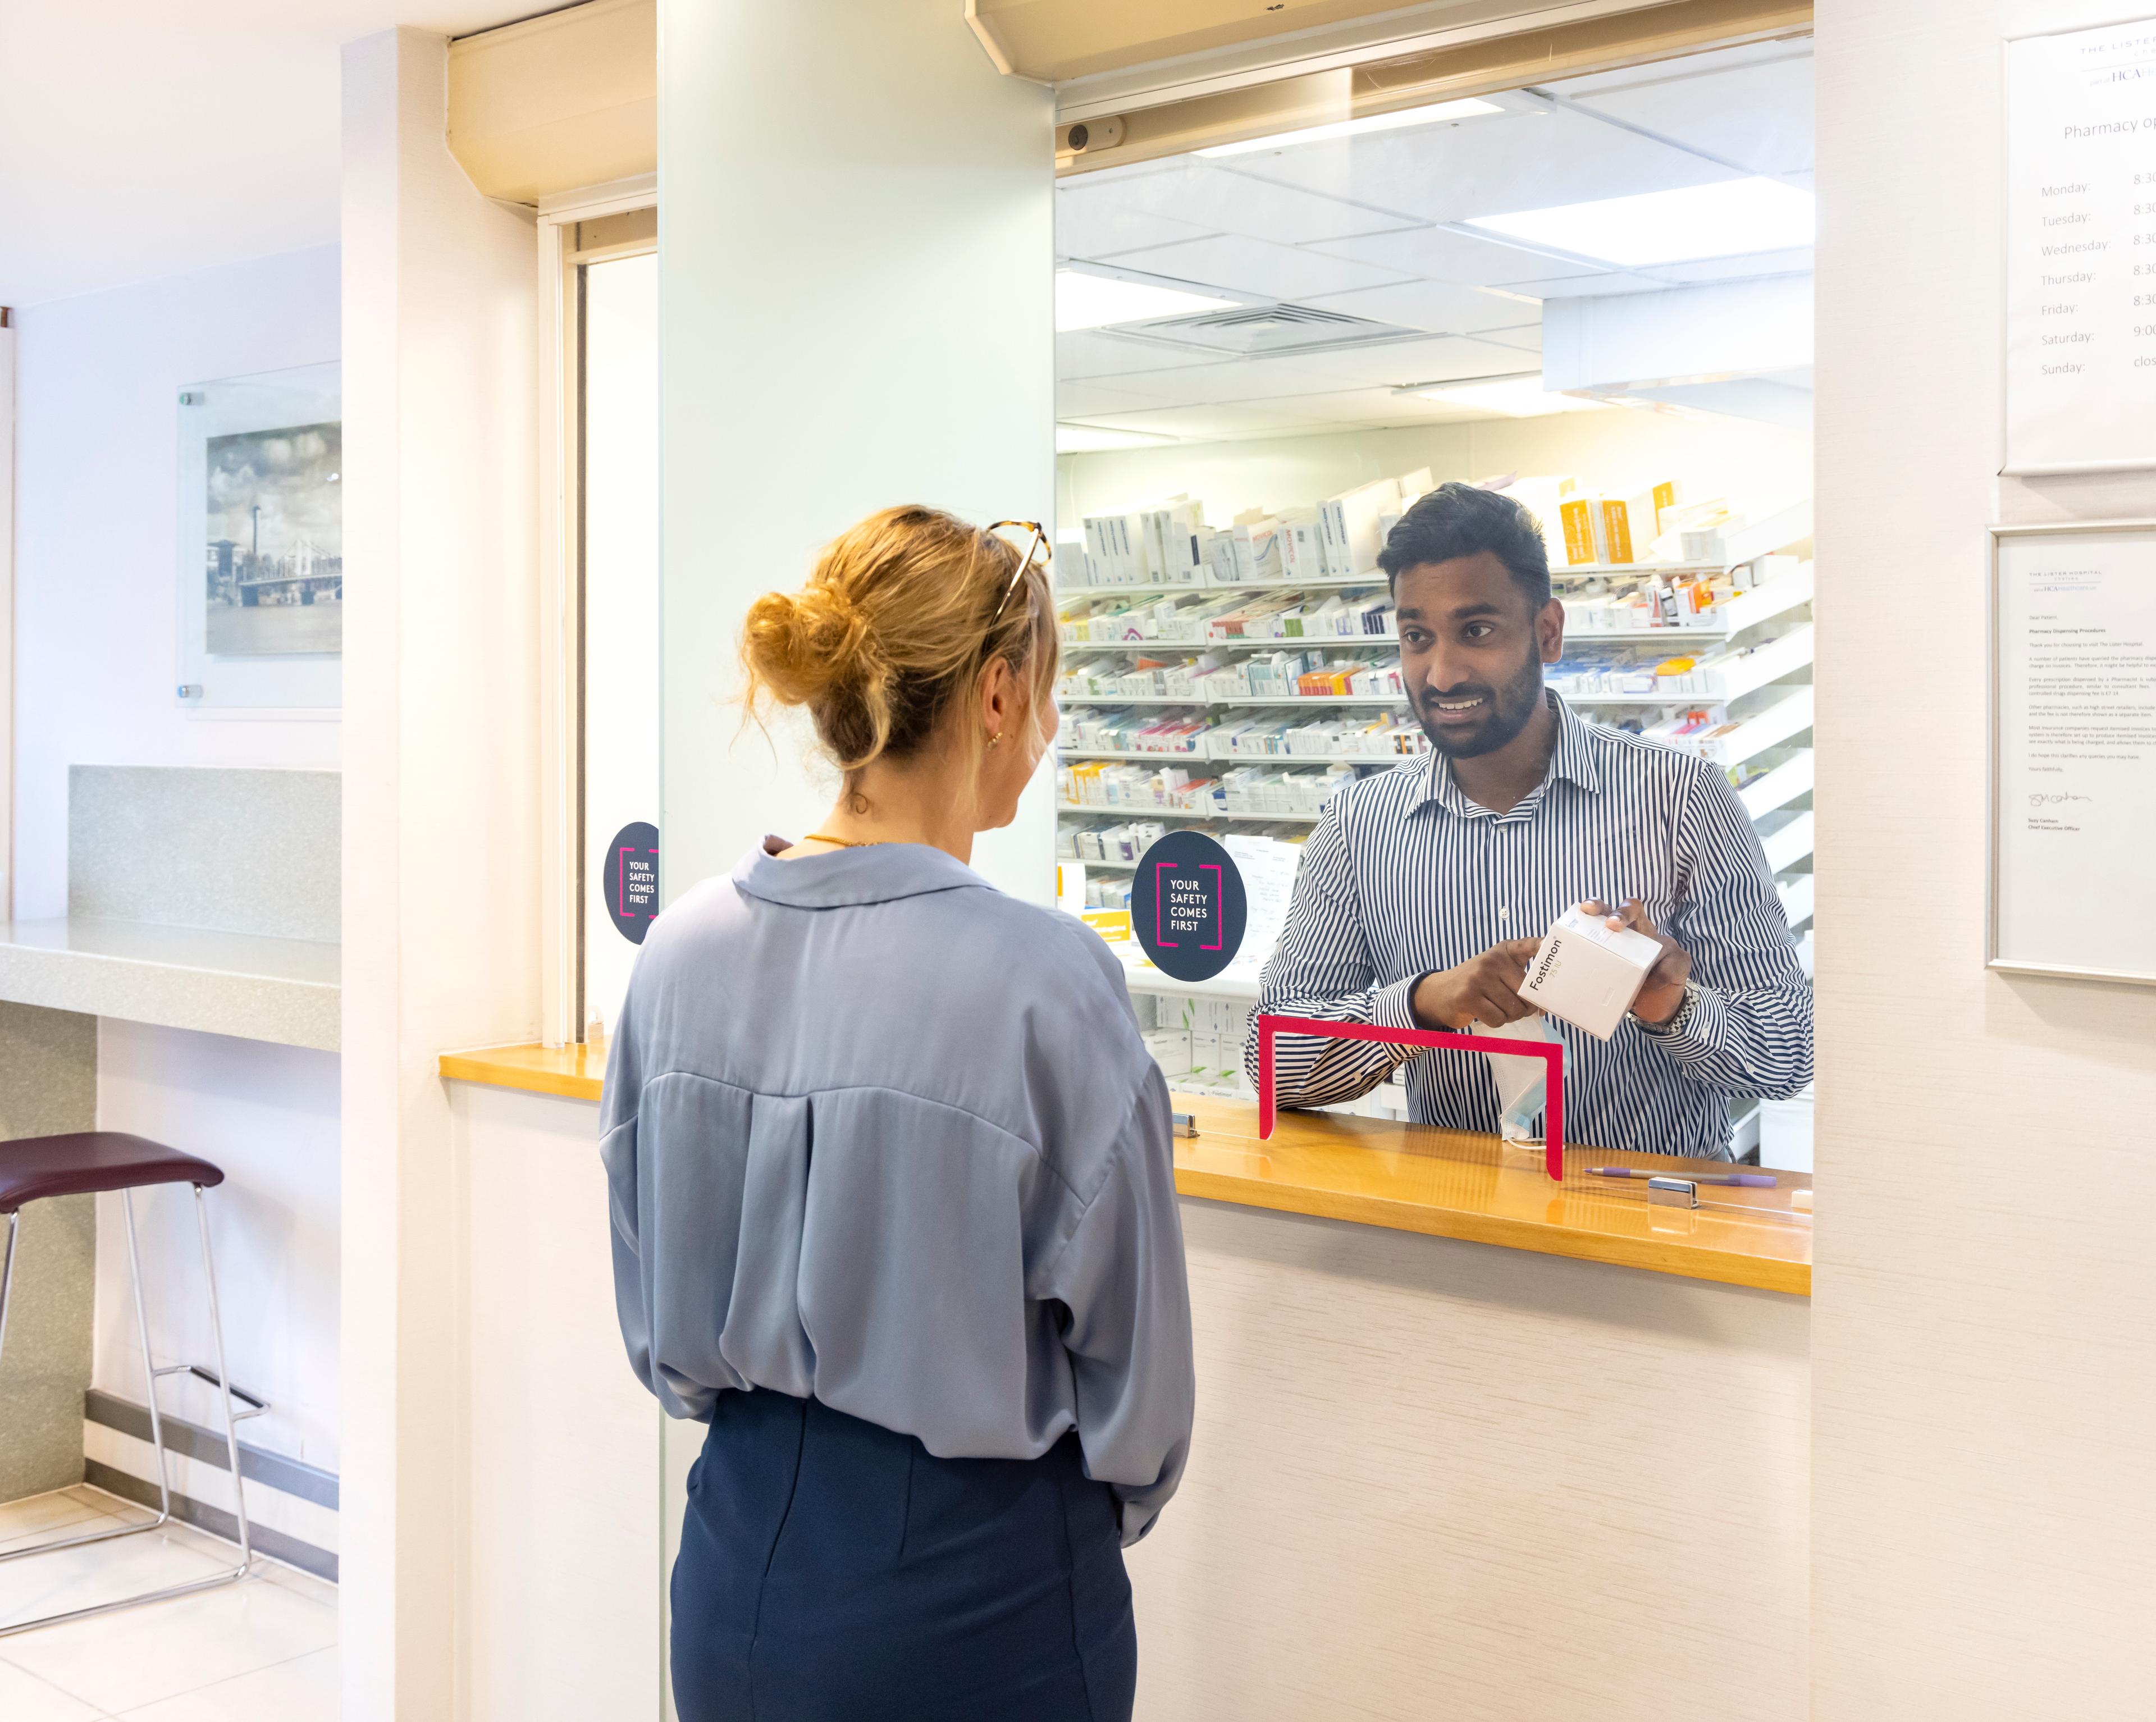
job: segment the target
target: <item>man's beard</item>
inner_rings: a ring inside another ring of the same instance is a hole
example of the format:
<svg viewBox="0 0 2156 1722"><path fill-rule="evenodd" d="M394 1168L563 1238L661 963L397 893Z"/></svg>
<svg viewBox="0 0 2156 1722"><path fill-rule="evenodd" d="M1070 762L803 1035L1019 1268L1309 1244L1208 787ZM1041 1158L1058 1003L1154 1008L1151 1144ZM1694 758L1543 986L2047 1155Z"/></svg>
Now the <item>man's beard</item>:
<svg viewBox="0 0 2156 1722"><path fill-rule="evenodd" d="M1416 716L1434 749L1450 758L1481 757L1505 747L1525 728L1545 694L1540 657L1531 652L1517 674L1500 688L1483 684L1465 684L1445 689L1425 687ZM1472 726L1438 724L1433 708L1437 702L1469 700L1481 698L1481 722Z"/></svg>

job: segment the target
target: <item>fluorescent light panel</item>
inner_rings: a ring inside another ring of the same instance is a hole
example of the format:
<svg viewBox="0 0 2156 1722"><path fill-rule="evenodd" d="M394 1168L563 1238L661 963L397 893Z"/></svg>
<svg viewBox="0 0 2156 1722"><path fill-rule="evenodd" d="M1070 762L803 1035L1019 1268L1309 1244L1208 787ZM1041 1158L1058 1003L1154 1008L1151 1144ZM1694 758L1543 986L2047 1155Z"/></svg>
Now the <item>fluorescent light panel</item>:
<svg viewBox="0 0 2156 1722"><path fill-rule="evenodd" d="M1517 418L1539 417L1578 411L1603 409L1607 403L1543 390L1537 377L1527 376L1467 383L1435 386L1405 391L1418 397L1441 404Z"/></svg>
<svg viewBox="0 0 2156 1722"><path fill-rule="evenodd" d="M1070 270L1057 270L1055 275L1055 330L1066 332L1229 308L1241 301L1156 285Z"/></svg>
<svg viewBox="0 0 2156 1722"><path fill-rule="evenodd" d="M1754 254L1810 245L1815 235L1815 198L1807 192L1763 177L1749 177L1526 212L1472 218L1467 225L1504 236L1622 266L1637 266Z"/></svg>
<svg viewBox="0 0 2156 1722"><path fill-rule="evenodd" d="M1194 152L1203 157L1219 157L1275 150L1351 136L1460 120L1505 111L1498 104L1470 98L1312 126L1290 131L1202 148Z"/></svg>

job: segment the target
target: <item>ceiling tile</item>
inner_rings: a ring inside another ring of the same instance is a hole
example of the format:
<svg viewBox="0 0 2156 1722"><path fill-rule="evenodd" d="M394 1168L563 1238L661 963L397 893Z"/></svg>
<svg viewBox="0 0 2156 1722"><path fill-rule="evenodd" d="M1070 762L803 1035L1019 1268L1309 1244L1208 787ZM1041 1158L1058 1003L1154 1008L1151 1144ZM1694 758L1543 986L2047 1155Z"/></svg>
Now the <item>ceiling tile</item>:
<svg viewBox="0 0 2156 1722"><path fill-rule="evenodd" d="M1113 202L1127 210L1195 223L1208 229L1291 244L1349 236L1414 224L1418 217L1387 208L1366 207L1329 195L1276 182L1261 174L1190 159L1173 171L1123 186L1098 188L1066 186L1060 189L1064 198Z"/></svg>
<svg viewBox="0 0 2156 1722"><path fill-rule="evenodd" d="M1201 405L1218 404L1316 393L1340 387L1337 373L1327 366L1324 354L1241 359L1152 373L1130 380L1155 396L1151 404ZM1093 379L1114 385L1123 379Z"/></svg>
<svg viewBox="0 0 2156 1722"><path fill-rule="evenodd" d="M1237 161L1252 164L1246 171L1301 189L1435 222L1459 222L1481 216L1538 208L1727 179L1732 171L1678 147L1619 129L1585 113L1551 107L1541 112L1497 116L1441 129L1367 133Z"/></svg>
<svg viewBox="0 0 2156 1722"><path fill-rule="evenodd" d="M1676 283L1753 279L1772 275L1811 273L1815 261L1813 248L1804 247L1737 257L1705 260L1657 266L1656 273Z"/></svg>
<svg viewBox="0 0 2156 1722"><path fill-rule="evenodd" d="M1386 388L1365 388L1299 398L1295 410L1320 416L1337 425L1378 426L1462 421L1476 416L1475 409L1397 393Z"/></svg>
<svg viewBox="0 0 2156 1722"><path fill-rule="evenodd" d="M1539 297L1538 282L1597 273L1594 265L1568 259L1560 259L1497 239L1435 226L1327 242L1321 249L1326 254L1347 257L1432 280L1474 287L1512 287Z"/></svg>
<svg viewBox="0 0 2156 1722"><path fill-rule="evenodd" d="M1809 169L1814 165L1814 79L1811 56L1807 54L1776 61L1715 71L1667 68L1665 75L1619 90L1576 95L1564 85L1553 86L1588 110L1635 125L1680 144L1738 162L1755 173L1773 174Z"/></svg>
<svg viewBox="0 0 2156 1722"><path fill-rule="evenodd" d="M1057 186L1086 187L1128 184L1134 181L1176 171L1183 162L1178 157L1161 157L1104 167L1091 167L1084 172L1059 175Z"/></svg>
<svg viewBox="0 0 2156 1722"><path fill-rule="evenodd" d="M1337 429L1337 424L1317 416L1245 404L1224 404L1096 416L1087 421L1106 428L1168 435L1191 441L1221 440Z"/></svg>
<svg viewBox="0 0 2156 1722"><path fill-rule="evenodd" d="M1117 260L1121 265L1188 282L1286 301L1396 282L1404 272L1368 263L1234 234L1222 235L1125 254Z"/></svg>
<svg viewBox="0 0 2156 1722"><path fill-rule="evenodd" d="M1508 328L1484 332L1478 338L1486 342L1537 354L1542 351L1543 325L1538 321Z"/></svg>
<svg viewBox="0 0 2156 1722"><path fill-rule="evenodd" d="M1182 392L1162 386L1163 379L1180 373L1155 372L1122 377L1060 380L1055 391L1056 414L1060 419L1083 418L1099 414L1143 409L1174 404Z"/></svg>
<svg viewBox="0 0 2156 1722"><path fill-rule="evenodd" d="M1057 377L1065 380L1128 373L1217 362L1214 356L1116 335L1101 329L1060 332L1055 337Z"/></svg>
<svg viewBox="0 0 2156 1722"><path fill-rule="evenodd" d="M1512 374L1539 370L1538 346L1503 345L1488 340L1440 337L1341 351L1219 362L1196 367L1058 383L1058 410L1065 417L1256 403L1275 403L1284 412L1300 413L1302 398L1353 390L1380 390L1409 383ZM1538 340L1539 329L1532 329L1522 332L1529 343Z"/></svg>
<svg viewBox="0 0 2156 1722"><path fill-rule="evenodd" d="M1306 357L1305 364L1325 369L1339 388L1389 386L1508 374L1540 368L1537 358L1518 348L1466 337L1440 337Z"/></svg>
<svg viewBox="0 0 2156 1722"><path fill-rule="evenodd" d="M1418 280L1307 299L1301 302L1312 306L1439 333L1471 335L1492 328L1515 326L1532 314L1533 307L1517 298L1436 281Z"/></svg>
<svg viewBox="0 0 2156 1722"><path fill-rule="evenodd" d="M1097 259L1112 256L1119 252L1206 235L1211 229L1196 224L1128 208L1104 196L1075 198L1060 188L1055 202L1055 249L1058 258Z"/></svg>
<svg viewBox="0 0 2156 1722"><path fill-rule="evenodd" d="M1533 283L1531 290L1543 300L1594 296L1663 290L1675 283L1660 270L1656 275L1612 272Z"/></svg>

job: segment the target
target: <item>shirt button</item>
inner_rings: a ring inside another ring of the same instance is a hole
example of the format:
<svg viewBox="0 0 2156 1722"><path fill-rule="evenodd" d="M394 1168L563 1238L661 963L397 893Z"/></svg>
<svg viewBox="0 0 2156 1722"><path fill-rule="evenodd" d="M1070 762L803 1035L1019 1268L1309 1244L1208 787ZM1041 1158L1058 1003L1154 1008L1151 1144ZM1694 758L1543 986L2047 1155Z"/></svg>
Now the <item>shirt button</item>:
<svg viewBox="0 0 2156 1722"><path fill-rule="evenodd" d="M1502 921L1507 920L1509 917L1509 907L1500 906L1497 911L1497 917Z"/></svg>

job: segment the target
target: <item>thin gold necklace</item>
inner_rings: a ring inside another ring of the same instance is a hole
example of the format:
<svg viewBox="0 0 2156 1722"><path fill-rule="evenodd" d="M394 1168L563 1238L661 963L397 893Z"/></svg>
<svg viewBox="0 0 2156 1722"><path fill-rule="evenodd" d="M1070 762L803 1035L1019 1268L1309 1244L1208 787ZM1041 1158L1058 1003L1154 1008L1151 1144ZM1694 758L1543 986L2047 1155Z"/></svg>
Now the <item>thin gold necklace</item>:
<svg viewBox="0 0 2156 1722"><path fill-rule="evenodd" d="M821 841L838 846L847 848L878 846L887 840L846 840L819 833L811 833L802 838L801 842Z"/></svg>

